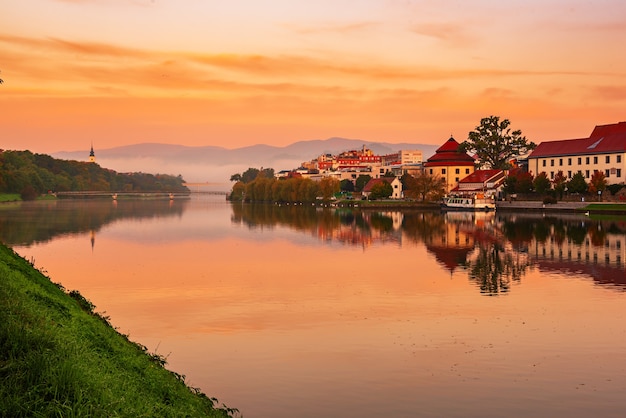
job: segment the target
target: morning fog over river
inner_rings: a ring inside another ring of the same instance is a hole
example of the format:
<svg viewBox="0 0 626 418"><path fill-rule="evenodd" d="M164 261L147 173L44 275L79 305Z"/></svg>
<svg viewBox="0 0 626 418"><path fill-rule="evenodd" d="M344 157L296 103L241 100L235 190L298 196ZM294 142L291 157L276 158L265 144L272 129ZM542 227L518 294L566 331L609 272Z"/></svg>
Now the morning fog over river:
<svg viewBox="0 0 626 418"><path fill-rule="evenodd" d="M622 417L626 412L626 218L600 220L573 214L485 213L449 213L410 211L351 211L343 208L229 204L223 196L195 195L185 200L65 200L0 204L0 239L68 290L78 290L125 335L168 359L168 368L186 376L187 382L247 417L579 417Z"/></svg>

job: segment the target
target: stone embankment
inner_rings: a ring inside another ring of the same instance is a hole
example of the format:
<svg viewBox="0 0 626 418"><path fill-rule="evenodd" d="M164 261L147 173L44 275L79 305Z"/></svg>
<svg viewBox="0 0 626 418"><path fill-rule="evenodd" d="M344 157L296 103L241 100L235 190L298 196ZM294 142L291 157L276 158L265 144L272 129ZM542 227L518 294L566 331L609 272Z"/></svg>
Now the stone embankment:
<svg viewBox="0 0 626 418"><path fill-rule="evenodd" d="M515 211L552 212L573 212L597 214L607 214L626 215L626 204L621 204L617 205L611 202L594 202L572 201L563 201L553 204L545 204L540 201L497 201L496 205L497 211Z"/></svg>
<svg viewBox="0 0 626 418"><path fill-rule="evenodd" d="M581 211L590 204L587 202L572 202L568 201L564 202L559 202L555 204L545 204L540 201L498 201L496 204L497 210L503 210L522 211L526 210L541 211L545 210L554 211Z"/></svg>

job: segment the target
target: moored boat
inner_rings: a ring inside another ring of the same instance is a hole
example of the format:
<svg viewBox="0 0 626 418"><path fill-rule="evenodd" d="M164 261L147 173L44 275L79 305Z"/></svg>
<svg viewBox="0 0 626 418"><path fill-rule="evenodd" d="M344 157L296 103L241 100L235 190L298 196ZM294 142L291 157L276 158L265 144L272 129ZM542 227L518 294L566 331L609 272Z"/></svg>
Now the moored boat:
<svg viewBox="0 0 626 418"><path fill-rule="evenodd" d="M442 208L446 210L471 210L486 211L495 210L496 207L494 198L490 196L485 196L481 194L469 196L449 196L444 199Z"/></svg>

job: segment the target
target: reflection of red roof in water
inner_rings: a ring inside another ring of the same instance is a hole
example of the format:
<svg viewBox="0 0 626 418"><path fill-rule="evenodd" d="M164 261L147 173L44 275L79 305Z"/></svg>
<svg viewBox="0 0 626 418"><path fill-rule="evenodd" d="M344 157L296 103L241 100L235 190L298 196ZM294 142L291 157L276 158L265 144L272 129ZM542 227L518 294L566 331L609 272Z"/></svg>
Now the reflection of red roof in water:
<svg viewBox="0 0 626 418"><path fill-rule="evenodd" d="M436 260L448 270L452 272L459 266L465 262L469 253L473 251L474 246L461 248L455 247L446 247L427 245L427 250L435 255Z"/></svg>
<svg viewBox="0 0 626 418"><path fill-rule="evenodd" d="M621 268L614 265L605 265L598 263L594 264L588 263L563 262L540 259L537 263L541 271L556 271L562 273L571 273L570 277L580 277L581 273L590 276L597 284L618 286L626 290L626 269L622 266Z"/></svg>

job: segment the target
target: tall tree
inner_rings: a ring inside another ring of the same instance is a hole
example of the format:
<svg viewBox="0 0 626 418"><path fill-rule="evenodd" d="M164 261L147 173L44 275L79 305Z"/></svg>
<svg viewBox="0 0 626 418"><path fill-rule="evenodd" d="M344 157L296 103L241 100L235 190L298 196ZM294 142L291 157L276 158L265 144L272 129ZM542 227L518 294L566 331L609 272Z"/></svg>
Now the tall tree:
<svg viewBox="0 0 626 418"><path fill-rule="evenodd" d="M500 116L490 116L485 118L481 119L480 125L476 127L474 131L469 132L467 140L460 144L459 149L460 152L469 152L477 155L481 164L493 169L506 169L510 168L510 160L515 156L524 154L536 147L536 144L527 140L520 130L511 131L510 127L510 122L507 118L500 121Z"/></svg>
<svg viewBox="0 0 626 418"><path fill-rule="evenodd" d="M603 192L607 187L607 183L605 175L601 171L595 170L591 177L588 189L589 193L595 194L599 192Z"/></svg>
<svg viewBox="0 0 626 418"><path fill-rule="evenodd" d="M343 179L345 180L341 180L340 185L340 190L344 192L353 192L354 190L354 184L351 180L347 179Z"/></svg>
<svg viewBox="0 0 626 418"><path fill-rule="evenodd" d="M330 177L325 177L320 180L319 185L321 196L325 201L330 200L334 195L340 191L340 182L338 179Z"/></svg>
<svg viewBox="0 0 626 418"><path fill-rule="evenodd" d="M537 175L533 181L533 185L536 192L543 195L545 193L551 188L551 183L547 176L546 172L542 172L538 175Z"/></svg>
<svg viewBox="0 0 626 418"><path fill-rule="evenodd" d="M559 170L555 175L553 180L552 181L555 192L557 193L560 199L562 199L565 188L566 188L567 180L562 170Z"/></svg>
<svg viewBox="0 0 626 418"><path fill-rule="evenodd" d="M360 192L361 192L366 184L370 181L372 177L369 175L365 174L363 175L359 175L355 182L355 191Z"/></svg>
<svg viewBox="0 0 626 418"><path fill-rule="evenodd" d="M533 178L532 174L524 171L518 170L512 170L506 178L504 188L505 192L510 194L515 193L527 193L531 191L533 186Z"/></svg>
<svg viewBox="0 0 626 418"><path fill-rule="evenodd" d="M442 177L431 175L426 172L420 172L415 177L405 173L402 177L404 195L410 198L419 199L422 201L439 201L445 194L445 181Z"/></svg>
<svg viewBox="0 0 626 418"><path fill-rule="evenodd" d="M393 194L393 190L392 185L385 181L376 184L372 186L370 197L371 200L382 199L387 199Z"/></svg>
<svg viewBox="0 0 626 418"><path fill-rule="evenodd" d="M570 193L583 193L587 192L588 186L586 182L584 177L581 172L578 172L573 175L571 179L568 183L568 188Z"/></svg>

